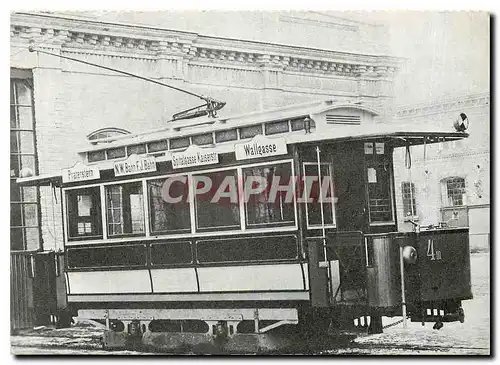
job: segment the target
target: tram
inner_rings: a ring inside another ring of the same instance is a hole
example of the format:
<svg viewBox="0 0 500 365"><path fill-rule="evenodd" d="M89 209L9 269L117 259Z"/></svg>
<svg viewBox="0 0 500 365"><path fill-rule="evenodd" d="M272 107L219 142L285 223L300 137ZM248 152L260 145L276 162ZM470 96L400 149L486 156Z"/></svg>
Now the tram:
<svg viewBox="0 0 500 365"><path fill-rule="evenodd" d="M409 154L412 146L453 141L468 137L465 131L422 125L406 125L381 121L377 110L362 103L345 103L328 100L227 117L171 121L161 130L94 141L80 153L77 163L56 175L21 177L19 184L46 185L62 188L65 259L64 272L68 314L100 321L107 326L104 341L107 347L122 347L135 340L169 350L210 344L229 351L245 351L253 346L260 351L312 345L350 331L382 332L382 316L433 324L438 329L446 322L465 321L461 301L471 299L469 237L467 228L453 228L438 224L424 228L415 223L413 232L399 232L396 211L393 160L394 149L403 148Z"/></svg>

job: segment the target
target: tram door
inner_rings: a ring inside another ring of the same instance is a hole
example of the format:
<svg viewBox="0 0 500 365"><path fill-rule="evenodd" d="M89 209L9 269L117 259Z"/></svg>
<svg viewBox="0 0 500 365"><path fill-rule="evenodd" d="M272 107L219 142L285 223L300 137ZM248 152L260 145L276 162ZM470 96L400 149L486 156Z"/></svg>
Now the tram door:
<svg viewBox="0 0 500 365"><path fill-rule="evenodd" d="M327 259L330 263L327 269L318 265L323 259L322 239L309 230L308 234L308 243L309 273L311 292L311 301L313 306L321 307L328 306L332 301L339 302L359 303L365 300L366 287L365 272L365 253L363 236L361 232L366 233L368 228L368 216L366 208L365 164L363 152L363 145L359 143L346 143L333 146L323 146L322 150L323 154L321 162L332 166L335 208L335 217L336 229L327 229ZM326 219L330 215L325 213L325 226L328 226ZM328 275L326 270L331 270Z"/></svg>
<svg viewBox="0 0 500 365"><path fill-rule="evenodd" d="M335 195L337 199L336 205L337 217L337 231L360 231L366 233L368 230L368 216L366 206L365 179L364 178L364 157L361 143L357 144L350 143L340 145L333 151L334 177Z"/></svg>

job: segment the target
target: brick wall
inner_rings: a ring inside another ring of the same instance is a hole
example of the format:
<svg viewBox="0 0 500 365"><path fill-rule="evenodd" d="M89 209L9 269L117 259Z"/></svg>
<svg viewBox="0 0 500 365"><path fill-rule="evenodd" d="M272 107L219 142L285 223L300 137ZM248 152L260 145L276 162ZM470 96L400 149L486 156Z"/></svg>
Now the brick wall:
<svg viewBox="0 0 500 365"><path fill-rule="evenodd" d="M203 103L197 98L157 85L72 61L40 53L27 52L28 41L33 41L44 50L69 57L131 72L227 102L220 116L249 112L319 99L362 100L385 110L392 97L391 81L399 61L389 57L340 53L336 50L324 50L223 39L158 29L140 29L123 25L106 24L107 30L103 30L102 23L45 15L14 14L11 19L11 67L33 69L39 174L53 174L78 162L77 152L87 145L86 136L93 131L105 127L119 127L135 133L163 127L174 113ZM62 237L60 196L48 188L41 188L42 234L45 249L62 248ZM350 32L352 36L373 41L360 22L348 25L366 33ZM294 17L285 19L275 29L305 26ZM307 29L314 29L318 23L312 22Z"/></svg>

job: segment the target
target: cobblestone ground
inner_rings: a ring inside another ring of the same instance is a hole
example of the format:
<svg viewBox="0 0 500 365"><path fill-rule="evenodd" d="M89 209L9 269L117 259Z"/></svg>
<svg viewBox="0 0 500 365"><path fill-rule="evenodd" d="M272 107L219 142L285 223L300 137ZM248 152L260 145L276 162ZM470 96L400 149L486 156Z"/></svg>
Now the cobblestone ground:
<svg viewBox="0 0 500 365"><path fill-rule="evenodd" d="M372 355L415 355L419 354L434 355L490 355L490 286L489 253L476 253L471 255L472 284L474 299L463 303L466 316L464 323L445 323L443 328L438 331L432 329L433 324L429 323L423 328L420 323L408 323L408 328L404 329L401 324L386 329L383 334L358 337L349 346L322 352L320 354L337 355L359 354ZM19 335L11 336L11 350L13 354L40 355L79 355L83 354L104 355L139 355L144 353L133 351L106 351L102 349L100 341L102 329L91 327L75 327L68 329L53 329L45 328L27 331ZM384 318L384 325L392 323L401 318Z"/></svg>

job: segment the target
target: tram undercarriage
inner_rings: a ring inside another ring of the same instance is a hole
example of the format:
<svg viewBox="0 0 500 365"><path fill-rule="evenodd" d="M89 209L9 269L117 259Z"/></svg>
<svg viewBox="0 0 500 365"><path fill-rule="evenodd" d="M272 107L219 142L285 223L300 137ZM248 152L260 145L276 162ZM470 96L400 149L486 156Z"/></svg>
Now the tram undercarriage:
<svg viewBox="0 0 500 365"><path fill-rule="evenodd" d="M89 309L79 310L78 318L96 320L107 325L102 341L104 349L145 349L149 351L176 353L306 353L344 345L360 335L382 333L384 328L401 324L401 309L383 312L374 310L367 312L360 308L341 306L334 308L314 308L302 306L298 308L231 308L209 309ZM435 308L427 308L420 313L418 309L410 310L409 318L413 322L435 322L433 329L440 329L444 322L464 321L464 313L459 301L444 301L440 303L434 303ZM392 323L383 327L382 322L382 314L396 317Z"/></svg>

